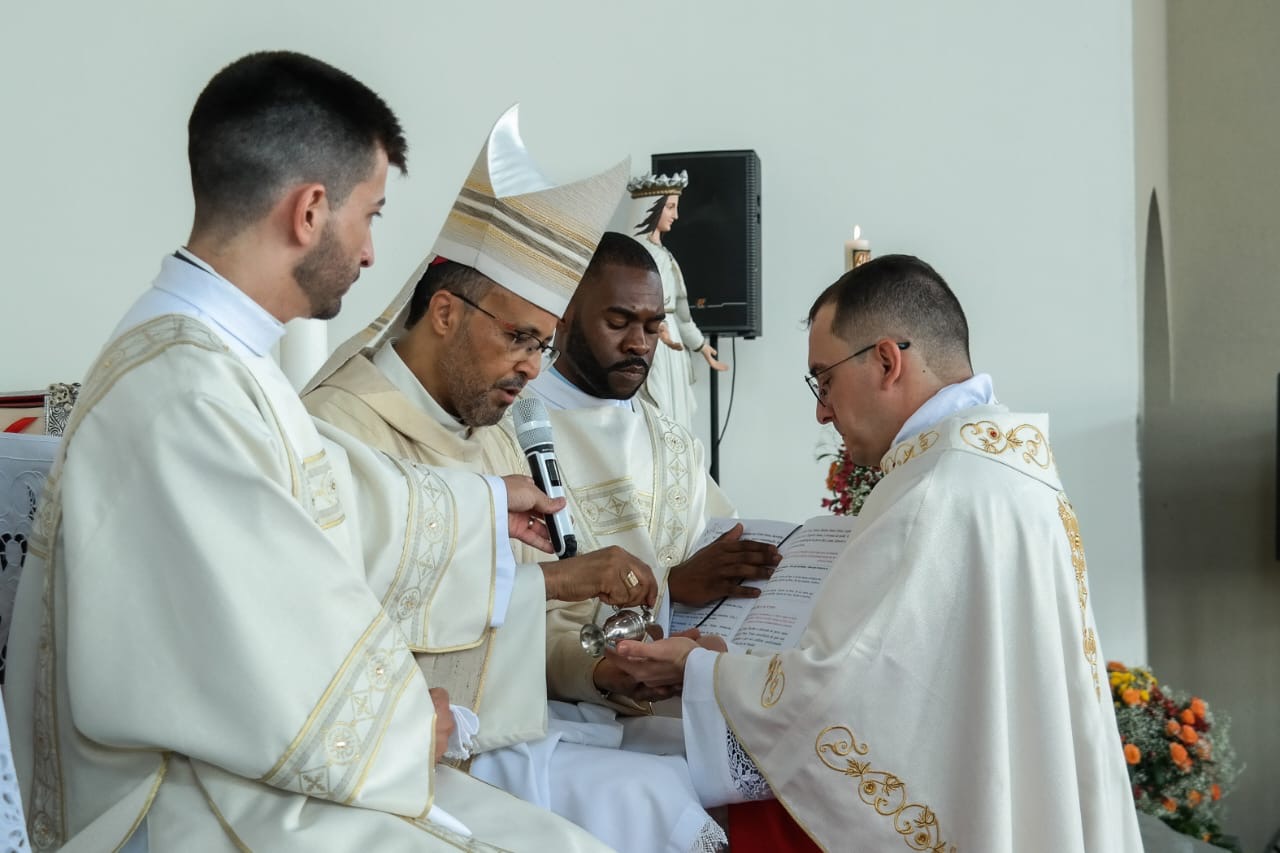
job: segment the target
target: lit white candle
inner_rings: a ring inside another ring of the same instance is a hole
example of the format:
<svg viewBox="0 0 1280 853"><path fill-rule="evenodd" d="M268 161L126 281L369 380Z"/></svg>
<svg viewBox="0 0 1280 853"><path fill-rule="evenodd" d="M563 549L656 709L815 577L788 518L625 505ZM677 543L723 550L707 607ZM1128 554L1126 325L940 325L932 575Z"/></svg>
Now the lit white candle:
<svg viewBox="0 0 1280 853"><path fill-rule="evenodd" d="M860 265L870 259L870 241L862 238L860 226L855 225L853 231L853 238L845 242L844 249L845 270L846 272Z"/></svg>

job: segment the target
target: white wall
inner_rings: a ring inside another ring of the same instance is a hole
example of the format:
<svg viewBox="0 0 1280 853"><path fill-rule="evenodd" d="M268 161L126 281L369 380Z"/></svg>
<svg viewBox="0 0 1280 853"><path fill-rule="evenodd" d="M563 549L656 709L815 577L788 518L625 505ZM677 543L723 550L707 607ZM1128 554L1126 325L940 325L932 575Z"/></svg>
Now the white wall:
<svg viewBox="0 0 1280 853"><path fill-rule="evenodd" d="M1231 740L1245 766L1238 790L1226 800L1228 831L1240 836L1244 851L1258 851L1280 831L1280 731L1275 710L1280 703L1280 627L1280 572L1276 552L1276 373L1280 368L1280 245L1274 237L1280 182L1274 155L1280 148L1280 114L1273 108L1279 68L1280 5L1264 0L1210 6L1193 0L1173 0L1168 7L1169 173L1175 202L1162 208L1170 243L1169 322L1173 368L1172 397L1149 406L1143 462L1152 666L1166 683L1195 693L1232 718Z"/></svg>
<svg viewBox="0 0 1280 853"><path fill-rule="evenodd" d="M723 452L724 484L745 514L801 519L817 513L825 466L813 459L818 433L806 388L804 316L814 295L840 273L840 246L857 221L879 252L908 251L928 259L951 281L971 317L976 367L994 373L1001 398L1017 407L1052 412L1054 451L1081 518L1104 647L1112 657L1145 660L1135 450L1137 378L1131 11L1128 4L1100 0L1033 10L1014 0L976 4L893 2L704 2L382 3L379 17L333 0L268 3L233 0L201 5L126 1L109 4L23 4L6 12L0 147L5 169L2 387L23 388L79 376L120 313L151 276L161 255L185 239L190 214L185 167L185 119L198 89L220 65L251 49L286 47L311 52L353 73L382 93L404 119L411 143L411 179L393 182L386 219L378 226L378 266L364 275L331 330L336 342L380 309L427 248L491 121L511 102L521 101L526 140L553 177L572 179L630 153L641 171L652 151L755 148L763 161L765 337L738 346L738 395Z"/></svg>

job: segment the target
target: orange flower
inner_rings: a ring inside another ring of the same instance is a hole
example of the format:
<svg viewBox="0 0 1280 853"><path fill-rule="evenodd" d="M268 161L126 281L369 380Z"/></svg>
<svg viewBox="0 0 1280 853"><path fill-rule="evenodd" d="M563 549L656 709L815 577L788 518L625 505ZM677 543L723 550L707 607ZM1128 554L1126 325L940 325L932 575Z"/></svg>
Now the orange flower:
<svg viewBox="0 0 1280 853"><path fill-rule="evenodd" d="M1183 725L1179 736L1182 741L1187 744L1195 744L1199 738L1198 734L1192 726L1188 725Z"/></svg>
<svg viewBox="0 0 1280 853"><path fill-rule="evenodd" d="M1179 716L1179 719L1185 724L1192 724L1196 722L1196 717L1193 711L1189 708L1183 710Z"/></svg>
<svg viewBox="0 0 1280 853"><path fill-rule="evenodd" d="M1162 805L1167 811L1172 812L1176 811L1177 807L1176 801L1166 796L1162 801Z"/></svg>
<svg viewBox="0 0 1280 853"><path fill-rule="evenodd" d="M1108 661L1106 665L1107 672L1121 672L1126 671L1127 667L1123 663L1116 661Z"/></svg>
<svg viewBox="0 0 1280 853"><path fill-rule="evenodd" d="M1195 807L1199 805L1202 800L1202 794L1197 790L1191 790L1188 794L1188 801L1191 807Z"/></svg>
<svg viewBox="0 0 1280 853"><path fill-rule="evenodd" d="M1190 703L1190 709L1198 719L1204 719L1207 711L1207 705L1203 700L1197 697L1193 697Z"/></svg>
<svg viewBox="0 0 1280 853"><path fill-rule="evenodd" d="M1139 691L1133 688L1127 688L1122 693L1121 698L1126 705L1133 706L1138 704L1141 700Z"/></svg>
<svg viewBox="0 0 1280 853"><path fill-rule="evenodd" d="M1172 719L1166 722L1166 733L1173 737L1177 737L1181 731L1181 726L1177 720L1172 720Z"/></svg>
<svg viewBox="0 0 1280 853"><path fill-rule="evenodd" d="M1127 763L1131 765L1135 765L1139 763L1141 759L1141 751L1133 744L1126 744L1124 747L1124 753Z"/></svg>
<svg viewBox="0 0 1280 853"><path fill-rule="evenodd" d="M1210 795L1212 800L1216 802L1221 798L1221 790L1219 784L1213 783L1210 789Z"/></svg>
<svg viewBox="0 0 1280 853"><path fill-rule="evenodd" d="M1183 745L1175 742L1170 745L1170 752L1173 762L1180 768L1185 770L1189 768L1190 764L1190 759L1187 751Z"/></svg>

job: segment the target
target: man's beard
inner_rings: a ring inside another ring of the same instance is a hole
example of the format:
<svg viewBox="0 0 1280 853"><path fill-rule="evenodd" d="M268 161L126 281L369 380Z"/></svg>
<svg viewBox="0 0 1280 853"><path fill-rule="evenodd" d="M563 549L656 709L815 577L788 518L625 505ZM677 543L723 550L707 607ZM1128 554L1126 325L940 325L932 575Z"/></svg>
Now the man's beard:
<svg viewBox="0 0 1280 853"><path fill-rule="evenodd" d="M568 359L576 370L581 381L587 385L586 390L597 398L626 400L632 398L639 391L648 375L651 365L642 358L638 357L627 358L608 366L601 364L592 351L576 315L567 328L568 335L564 345L564 357ZM643 373L636 385L629 393L620 393L612 387L610 381L612 373L627 367L639 367L643 369Z"/></svg>
<svg viewBox="0 0 1280 853"><path fill-rule="evenodd" d="M294 278L309 301L311 318L326 320L335 316L340 312L342 298L360 273L358 267L352 272L351 262L337 236L333 219L329 219L322 231L318 244L298 263L293 272Z"/></svg>
<svg viewBox="0 0 1280 853"><path fill-rule="evenodd" d="M525 387L526 379L518 373L491 384L480 372L472 350L470 322L460 330L452 346L448 347L441 360L441 370L458 417L468 427L475 428L497 424L502 418L509 406L493 402L488 394L496 387L517 394Z"/></svg>

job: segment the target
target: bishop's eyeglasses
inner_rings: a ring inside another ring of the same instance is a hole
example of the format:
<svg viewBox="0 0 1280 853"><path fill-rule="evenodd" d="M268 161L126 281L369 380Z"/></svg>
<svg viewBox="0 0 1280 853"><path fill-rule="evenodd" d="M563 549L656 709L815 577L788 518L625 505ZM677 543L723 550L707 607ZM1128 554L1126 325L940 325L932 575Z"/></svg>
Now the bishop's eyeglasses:
<svg viewBox="0 0 1280 853"><path fill-rule="evenodd" d="M828 373L840 365L874 349L879 342L877 341L854 352L850 355L832 364L805 376L804 378L809 388L819 403L826 405L829 388L829 383L820 381L819 377ZM910 347L910 341L895 342L899 350L904 351Z"/></svg>
<svg viewBox="0 0 1280 853"><path fill-rule="evenodd" d="M508 354L513 358L522 360L534 357L535 353L540 352L543 363L548 364L555 361L559 354L559 350L551 344L528 332L521 330L511 323L503 320L465 296L448 290L450 294L493 320L509 339Z"/></svg>

